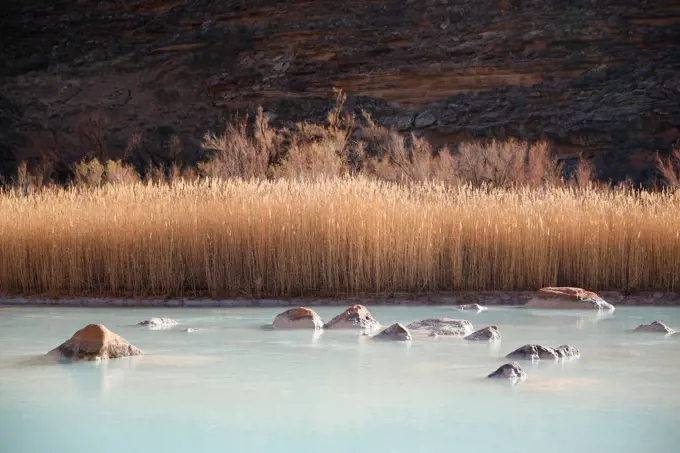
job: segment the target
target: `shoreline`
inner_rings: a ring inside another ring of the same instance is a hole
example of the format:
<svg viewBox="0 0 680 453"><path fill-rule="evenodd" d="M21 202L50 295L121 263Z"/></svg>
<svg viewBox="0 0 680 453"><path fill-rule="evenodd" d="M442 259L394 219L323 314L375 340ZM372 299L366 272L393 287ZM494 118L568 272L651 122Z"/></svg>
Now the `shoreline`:
<svg viewBox="0 0 680 453"><path fill-rule="evenodd" d="M0 307L27 307L46 306L55 307L150 308L154 307L173 308L234 308L307 306L311 307L328 306L343 306L357 304L369 306L389 305L442 306L469 304L475 303L485 306L522 306L536 293L532 291L461 291L461 292L421 294L417 295L401 293L384 296L367 296L327 298L253 299L165 298L87 298L55 298L35 296L25 297L0 297ZM680 293L654 292L642 292L625 295L619 292L605 292L598 293L603 299L615 306L680 306Z"/></svg>

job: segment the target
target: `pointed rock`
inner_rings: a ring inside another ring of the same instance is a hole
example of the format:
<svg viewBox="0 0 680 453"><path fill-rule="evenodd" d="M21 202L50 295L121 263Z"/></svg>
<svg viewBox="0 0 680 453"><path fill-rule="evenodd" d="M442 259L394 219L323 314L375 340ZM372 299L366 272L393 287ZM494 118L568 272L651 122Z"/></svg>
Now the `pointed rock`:
<svg viewBox="0 0 680 453"><path fill-rule="evenodd" d="M71 338L61 345L48 353L47 355L68 359L75 361L90 361L142 355L142 351L121 337L107 329L104 325L98 324L91 324L76 332Z"/></svg>
<svg viewBox="0 0 680 453"><path fill-rule="evenodd" d="M431 334L434 333L438 335L452 335L463 336L468 335L473 332L473 326L468 320L460 320L448 318L429 318L423 320L410 323L406 327L411 330L427 331Z"/></svg>
<svg viewBox="0 0 680 453"><path fill-rule="evenodd" d="M602 299L600 296L593 292L587 291L581 288L567 287L547 287L539 290L529 302L524 307L529 308L571 309L594 309L606 311L613 311L615 307Z"/></svg>
<svg viewBox="0 0 680 453"><path fill-rule="evenodd" d="M319 315L315 311L305 307L300 307L287 310L276 316L272 324L274 328L281 329L294 329L298 328L307 329L319 329L323 327L323 321Z"/></svg>
<svg viewBox="0 0 680 453"><path fill-rule="evenodd" d="M399 323L396 323L385 329L373 337L374 338L379 340L400 341L410 341L412 338L410 333L406 327Z"/></svg>
<svg viewBox="0 0 680 453"><path fill-rule="evenodd" d="M497 341L501 339L500 332L496 326L489 326L472 333L464 338L465 340L474 341Z"/></svg>
<svg viewBox="0 0 680 453"><path fill-rule="evenodd" d="M662 333L669 335L673 334L676 332L671 328L664 323L660 321L654 321L649 324L645 325L641 325L634 329L634 332L641 332Z"/></svg>
<svg viewBox="0 0 680 453"><path fill-rule="evenodd" d="M379 327L380 325L373 317L364 305L354 305L335 317L325 324L325 328L330 329L371 329Z"/></svg>
<svg viewBox="0 0 680 453"><path fill-rule="evenodd" d="M526 374L523 370L521 366L516 362L504 364L495 371L487 376L488 378L497 379L505 379L514 381L523 380L526 378Z"/></svg>
<svg viewBox="0 0 680 453"><path fill-rule="evenodd" d="M151 329L165 329L173 327L179 324L177 321L169 318L150 318L145 320L138 323L137 325L149 327Z"/></svg>

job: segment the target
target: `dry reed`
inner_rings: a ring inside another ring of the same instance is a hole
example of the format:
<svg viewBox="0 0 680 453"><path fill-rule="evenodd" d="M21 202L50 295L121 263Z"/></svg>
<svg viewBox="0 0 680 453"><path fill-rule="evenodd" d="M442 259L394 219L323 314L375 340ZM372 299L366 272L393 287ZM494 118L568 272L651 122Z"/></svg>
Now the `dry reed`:
<svg viewBox="0 0 680 453"><path fill-rule="evenodd" d="M627 189L606 190L590 187L495 189L427 183L395 184L360 178L337 179L253 181L212 179L168 184L134 183L65 189L51 188L31 193L16 189L0 193L0 291L7 294L66 296L245 296L254 297L327 296L453 290L526 290L548 285L575 285L597 290L630 288L676 291L680 289L680 192L638 192Z"/></svg>

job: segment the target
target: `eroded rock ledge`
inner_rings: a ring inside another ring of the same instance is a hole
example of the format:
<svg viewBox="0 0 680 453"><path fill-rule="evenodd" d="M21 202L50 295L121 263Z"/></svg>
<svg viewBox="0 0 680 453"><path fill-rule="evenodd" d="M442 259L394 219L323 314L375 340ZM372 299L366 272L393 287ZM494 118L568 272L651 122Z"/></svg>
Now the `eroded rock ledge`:
<svg viewBox="0 0 680 453"><path fill-rule="evenodd" d="M81 1L25 0L6 5L1 18L4 44L0 50L0 104L7 113L0 122L0 163L10 167L11 154L36 133L53 131L68 137L82 112L100 109L110 120L106 146L117 155L133 134L142 134L142 144L152 152L161 152L172 136L179 136L190 151L207 129L223 126L225 116L263 104L276 118L275 123L284 126L300 120L323 120L329 108L328 95L333 84L352 94L347 111L368 110L378 123L425 136L436 145L480 137L536 139L545 137L554 143L559 157L569 159L583 152L595 159L601 178L645 180L652 176L655 150L666 151L680 136L680 27L680 11L675 0L518 1L478 0L440 1L389 1L299 2L272 0L152 0Z"/></svg>

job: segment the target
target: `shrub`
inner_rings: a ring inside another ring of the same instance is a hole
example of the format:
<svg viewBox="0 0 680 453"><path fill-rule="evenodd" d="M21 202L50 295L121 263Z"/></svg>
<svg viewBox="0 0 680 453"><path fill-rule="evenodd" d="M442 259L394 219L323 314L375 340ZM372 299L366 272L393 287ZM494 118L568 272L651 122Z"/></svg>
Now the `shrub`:
<svg viewBox="0 0 680 453"><path fill-rule="evenodd" d="M663 159L657 155L657 168L665 183L669 187L676 189L680 188L680 146L677 146L667 158Z"/></svg>
<svg viewBox="0 0 680 453"><path fill-rule="evenodd" d="M224 134L219 135L205 134L201 148L213 155L210 161L198 164L198 169L202 176L224 178L265 178L268 170L270 158L270 150L260 142L248 135L247 130L247 121L241 121L227 124Z"/></svg>

